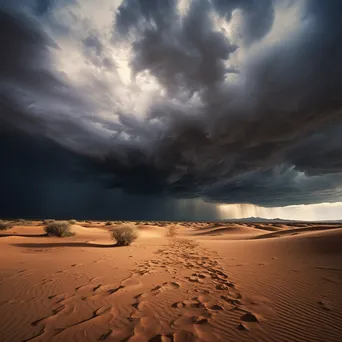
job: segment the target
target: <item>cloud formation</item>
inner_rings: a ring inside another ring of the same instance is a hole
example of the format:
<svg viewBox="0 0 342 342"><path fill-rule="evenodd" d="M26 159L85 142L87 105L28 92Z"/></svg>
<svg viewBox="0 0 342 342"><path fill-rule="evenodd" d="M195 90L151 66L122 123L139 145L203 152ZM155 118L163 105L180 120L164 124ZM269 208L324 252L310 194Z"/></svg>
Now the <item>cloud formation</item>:
<svg viewBox="0 0 342 342"><path fill-rule="evenodd" d="M82 157L83 173L90 174L107 188L117 188L129 193L147 193L184 198L197 198L224 203L250 203L269 206L337 201L342 199L342 134L342 46L341 1L213 0L145 1L139 0L105 1L98 7L91 1L15 1L12 5L0 0L0 37L1 53L0 76L0 123L2 127L18 128L30 135L44 137Z"/></svg>

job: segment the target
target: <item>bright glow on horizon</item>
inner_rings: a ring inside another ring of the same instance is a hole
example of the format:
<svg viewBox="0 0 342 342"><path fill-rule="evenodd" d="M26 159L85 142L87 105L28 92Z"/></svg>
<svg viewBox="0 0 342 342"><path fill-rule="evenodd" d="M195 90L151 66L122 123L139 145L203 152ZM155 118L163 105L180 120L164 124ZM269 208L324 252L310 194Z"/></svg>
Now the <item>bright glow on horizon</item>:
<svg viewBox="0 0 342 342"><path fill-rule="evenodd" d="M342 202L336 202L334 203L323 203L303 205L293 205L282 207L272 207L268 208L250 204L218 204L217 206L218 216L222 219L233 219L253 217L259 217L269 219L279 218L283 219L311 221L330 220L338 220L342 219Z"/></svg>

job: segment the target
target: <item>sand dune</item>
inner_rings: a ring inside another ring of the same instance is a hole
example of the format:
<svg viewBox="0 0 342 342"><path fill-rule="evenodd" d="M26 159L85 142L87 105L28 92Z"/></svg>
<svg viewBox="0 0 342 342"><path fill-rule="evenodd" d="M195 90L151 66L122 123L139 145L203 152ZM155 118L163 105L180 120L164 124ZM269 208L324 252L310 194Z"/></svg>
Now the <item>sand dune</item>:
<svg viewBox="0 0 342 342"><path fill-rule="evenodd" d="M287 229L257 236L255 237L256 239L269 238L277 237L282 236L286 236L300 234L317 231L329 231L329 232L333 229L340 229L341 227L340 225L332 226L313 225L311 226L301 228Z"/></svg>
<svg viewBox="0 0 342 342"><path fill-rule="evenodd" d="M46 237L41 223L35 222L31 225L15 226L0 234L0 246L3 256L0 261L0 341L160 341L340 341L342 334L342 226L310 224L293 225L265 224L160 223L134 224L140 232L138 240L128 247L116 247L108 231L123 224L115 222L107 226L102 222L79 222L71 227L77 236L66 238ZM164 236L170 225L177 227L178 235L172 239Z"/></svg>
<svg viewBox="0 0 342 342"><path fill-rule="evenodd" d="M188 233L189 236L200 237L202 236L207 237L211 237L215 236L217 238L233 240L240 239L247 239L255 237L259 237L263 233L269 233L271 228L266 227L264 228L255 228L255 226L249 226L241 224L232 224L228 226L224 225L217 227L203 228L194 232L193 233L190 229ZM277 230L275 231L277 232L281 229L275 228L271 231Z"/></svg>

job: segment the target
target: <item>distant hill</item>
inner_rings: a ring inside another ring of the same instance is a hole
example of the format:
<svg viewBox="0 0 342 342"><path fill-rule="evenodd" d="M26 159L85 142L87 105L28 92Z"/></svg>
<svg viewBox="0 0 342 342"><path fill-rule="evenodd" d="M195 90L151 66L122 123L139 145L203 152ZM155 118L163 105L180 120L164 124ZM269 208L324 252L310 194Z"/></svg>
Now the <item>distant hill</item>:
<svg viewBox="0 0 342 342"><path fill-rule="evenodd" d="M234 219L230 219L222 220L222 222L248 222L261 223L265 223L269 222L269 223L273 222L280 223L284 223L305 222L309 223L312 222L331 223L341 223L342 221L342 220L320 220L312 221L296 220L292 220L276 218L270 219L258 217L247 217L249 218Z"/></svg>
<svg viewBox="0 0 342 342"><path fill-rule="evenodd" d="M261 223L266 222L302 222L299 220L291 220L276 218L270 219L258 217L247 217L249 218L233 219L227 219L222 221L225 222L257 222Z"/></svg>

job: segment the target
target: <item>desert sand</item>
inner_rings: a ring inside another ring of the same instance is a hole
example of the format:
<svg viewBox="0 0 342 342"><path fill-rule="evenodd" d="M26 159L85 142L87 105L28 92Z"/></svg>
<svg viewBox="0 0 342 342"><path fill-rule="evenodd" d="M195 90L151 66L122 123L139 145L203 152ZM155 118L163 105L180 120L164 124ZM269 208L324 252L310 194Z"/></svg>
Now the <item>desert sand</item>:
<svg viewBox="0 0 342 342"><path fill-rule="evenodd" d="M31 341L172 341L176 342L195 341L342 341L342 225L309 223L288 224L278 223L183 223L139 222L133 223L139 231L139 238L129 247L115 247L108 232L113 228L121 226L121 221L108 226L101 222L79 222L71 227L77 236L65 238L46 237L41 222L32 222L24 225L16 225L0 234L0 342ZM177 235L171 238L165 236L169 226L177 226Z"/></svg>

